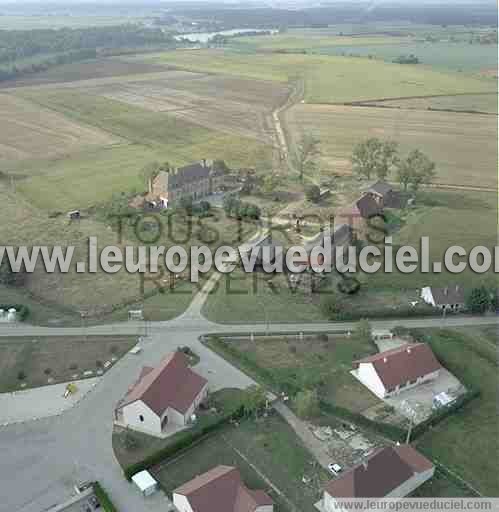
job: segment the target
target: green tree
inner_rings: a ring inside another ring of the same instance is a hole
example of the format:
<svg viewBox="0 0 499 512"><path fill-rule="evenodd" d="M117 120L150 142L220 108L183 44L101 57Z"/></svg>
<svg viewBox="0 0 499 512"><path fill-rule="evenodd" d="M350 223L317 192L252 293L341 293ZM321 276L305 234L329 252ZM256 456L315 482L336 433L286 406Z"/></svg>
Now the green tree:
<svg viewBox="0 0 499 512"><path fill-rule="evenodd" d="M308 389L298 392L294 400L294 404L296 411L297 415L301 418L310 418L318 415L319 411L319 400L318 395L316 390L306 390Z"/></svg>
<svg viewBox="0 0 499 512"><path fill-rule="evenodd" d="M305 195L307 199L308 200L315 203L319 201L320 195L320 189L318 185L313 184L306 187L305 191Z"/></svg>
<svg viewBox="0 0 499 512"><path fill-rule="evenodd" d="M264 388L256 385L252 385L246 390L244 406L245 412L248 416L254 415L256 419L260 411L266 406L267 400L266 394Z"/></svg>
<svg viewBox="0 0 499 512"><path fill-rule="evenodd" d="M491 306L492 302L492 298L491 293L485 286L481 286L472 289L466 297L466 305L469 310L473 313L482 314L486 312Z"/></svg>
<svg viewBox="0 0 499 512"><path fill-rule="evenodd" d="M418 149L411 151L407 157L401 161L398 167L398 179L405 192L409 187L415 192L424 184L430 183L435 175L435 163L429 159L430 158Z"/></svg>
<svg viewBox="0 0 499 512"><path fill-rule="evenodd" d="M365 343L372 343L373 338L371 325L367 319L361 319L356 326L352 334L354 338L360 342Z"/></svg>
<svg viewBox="0 0 499 512"><path fill-rule="evenodd" d="M377 138L370 138L356 145L353 151L351 159L354 171L360 176L370 179L374 174L380 179L385 179L389 174L392 168L398 165L399 160L397 143L393 141L382 141Z"/></svg>
<svg viewBox="0 0 499 512"><path fill-rule="evenodd" d="M297 167L299 174L300 180L303 180L305 172L313 172L317 167L317 159L320 154L320 148L319 150L320 141L312 135L308 134L303 136L297 146L296 159Z"/></svg>

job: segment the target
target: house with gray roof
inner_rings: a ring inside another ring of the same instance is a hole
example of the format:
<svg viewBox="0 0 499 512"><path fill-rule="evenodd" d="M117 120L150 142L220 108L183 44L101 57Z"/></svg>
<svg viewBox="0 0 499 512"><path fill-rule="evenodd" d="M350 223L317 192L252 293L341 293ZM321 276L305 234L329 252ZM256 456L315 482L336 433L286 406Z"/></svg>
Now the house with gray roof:
<svg viewBox="0 0 499 512"><path fill-rule="evenodd" d="M163 168L149 179L149 197L159 204L161 208L165 208L179 202L184 198L190 198L194 200L198 200L220 190L223 187L226 171L222 166L218 166L203 160L179 168L169 167Z"/></svg>
<svg viewBox="0 0 499 512"><path fill-rule="evenodd" d="M463 287L459 285L451 285L453 286L439 287L423 287L421 291L421 297L425 303L442 310L457 311L464 309L465 305L465 291Z"/></svg>

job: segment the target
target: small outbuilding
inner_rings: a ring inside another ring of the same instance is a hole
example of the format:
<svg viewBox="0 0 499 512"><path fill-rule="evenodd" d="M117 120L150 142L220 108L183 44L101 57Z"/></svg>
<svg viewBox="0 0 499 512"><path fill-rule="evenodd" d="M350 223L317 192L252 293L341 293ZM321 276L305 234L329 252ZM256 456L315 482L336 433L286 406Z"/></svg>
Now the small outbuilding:
<svg viewBox="0 0 499 512"><path fill-rule="evenodd" d="M153 494L157 491L159 487L158 483L151 475L147 470L143 470L132 477L133 482L139 489L144 498Z"/></svg>

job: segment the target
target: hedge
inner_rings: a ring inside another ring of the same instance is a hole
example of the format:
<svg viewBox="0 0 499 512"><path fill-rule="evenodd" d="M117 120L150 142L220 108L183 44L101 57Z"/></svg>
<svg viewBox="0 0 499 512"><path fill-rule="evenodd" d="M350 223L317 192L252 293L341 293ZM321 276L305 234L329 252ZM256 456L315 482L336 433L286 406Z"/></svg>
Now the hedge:
<svg viewBox="0 0 499 512"><path fill-rule="evenodd" d="M19 304L0 304L0 309L7 311L12 308L17 309L15 310L19 313L18 314L17 318L21 321L23 321L29 316L30 312L29 308L25 305Z"/></svg>
<svg viewBox="0 0 499 512"><path fill-rule="evenodd" d="M106 492L102 487L99 482L93 482L93 490L98 500L105 512L118 512L117 509L112 502Z"/></svg>
<svg viewBox="0 0 499 512"><path fill-rule="evenodd" d="M222 417L216 421L210 424L205 426L194 432L187 432L186 435L175 442L159 450L140 461L124 468L124 475L129 482L135 474L141 471L146 470L162 462L175 456L188 449L194 444L198 442L208 435L220 429L231 421L241 418L244 414L244 406L233 412Z"/></svg>

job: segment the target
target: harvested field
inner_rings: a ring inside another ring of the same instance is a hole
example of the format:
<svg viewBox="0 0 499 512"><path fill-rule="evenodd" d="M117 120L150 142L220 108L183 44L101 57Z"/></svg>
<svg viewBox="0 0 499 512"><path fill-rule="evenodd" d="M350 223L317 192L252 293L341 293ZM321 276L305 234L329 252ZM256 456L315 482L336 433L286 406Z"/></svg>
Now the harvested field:
<svg viewBox="0 0 499 512"><path fill-rule="evenodd" d="M414 148L419 148L435 161L437 175L434 182L455 185L469 185L495 188L497 184L497 120L494 116L473 114L341 106L313 105L298 105L286 112L286 124L292 141L296 143L303 133L312 133L321 140L323 172L351 174L350 158L355 144L370 137L399 141L402 154Z"/></svg>
<svg viewBox="0 0 499 512"><path fill-rule="evenodd" d="M0 117L2 121L2 130L0 136L0 162L4 167L21 159L38 158L48 158L81 150L90 147L110 145L119 142L119 138L111 135L99 129L74 122L57 113L50 111L23 99L7 94L0 94Z"/></svg>
<svg viewBox="0 0 499 512"><path fill-rule="evenodd" d="M366 103L366 105L395 108L422 110L443 110L469 112L477 112L481 113L498 114L498 97L496 93L487 94L447 96L439 96L433 97L390 100Z"/></svg>
<svg viewBox="0 0 499 512"><path fill-rule="evenodd" d="M165 71L165 66L141 62L127 62L114 58L102 58L100 59L71 63L62 65L25 77L0 83L0 88L7 88L71 82L83 80L129 75L136 75L144 73L151 73Z"/></svg>
<svg viewBox="0 0 499 512"><path fill-rule="evenodd" d="M168 112L171 116L213 129L259 139L265 142L273 137L271 123L268 117L272 110L286 101L289 91L287 86L267 82L219 76L185 73L186 77L181 77L172 80L171 77L139 82L111 83L89 89L91 93L156 112Z"/></svg>

